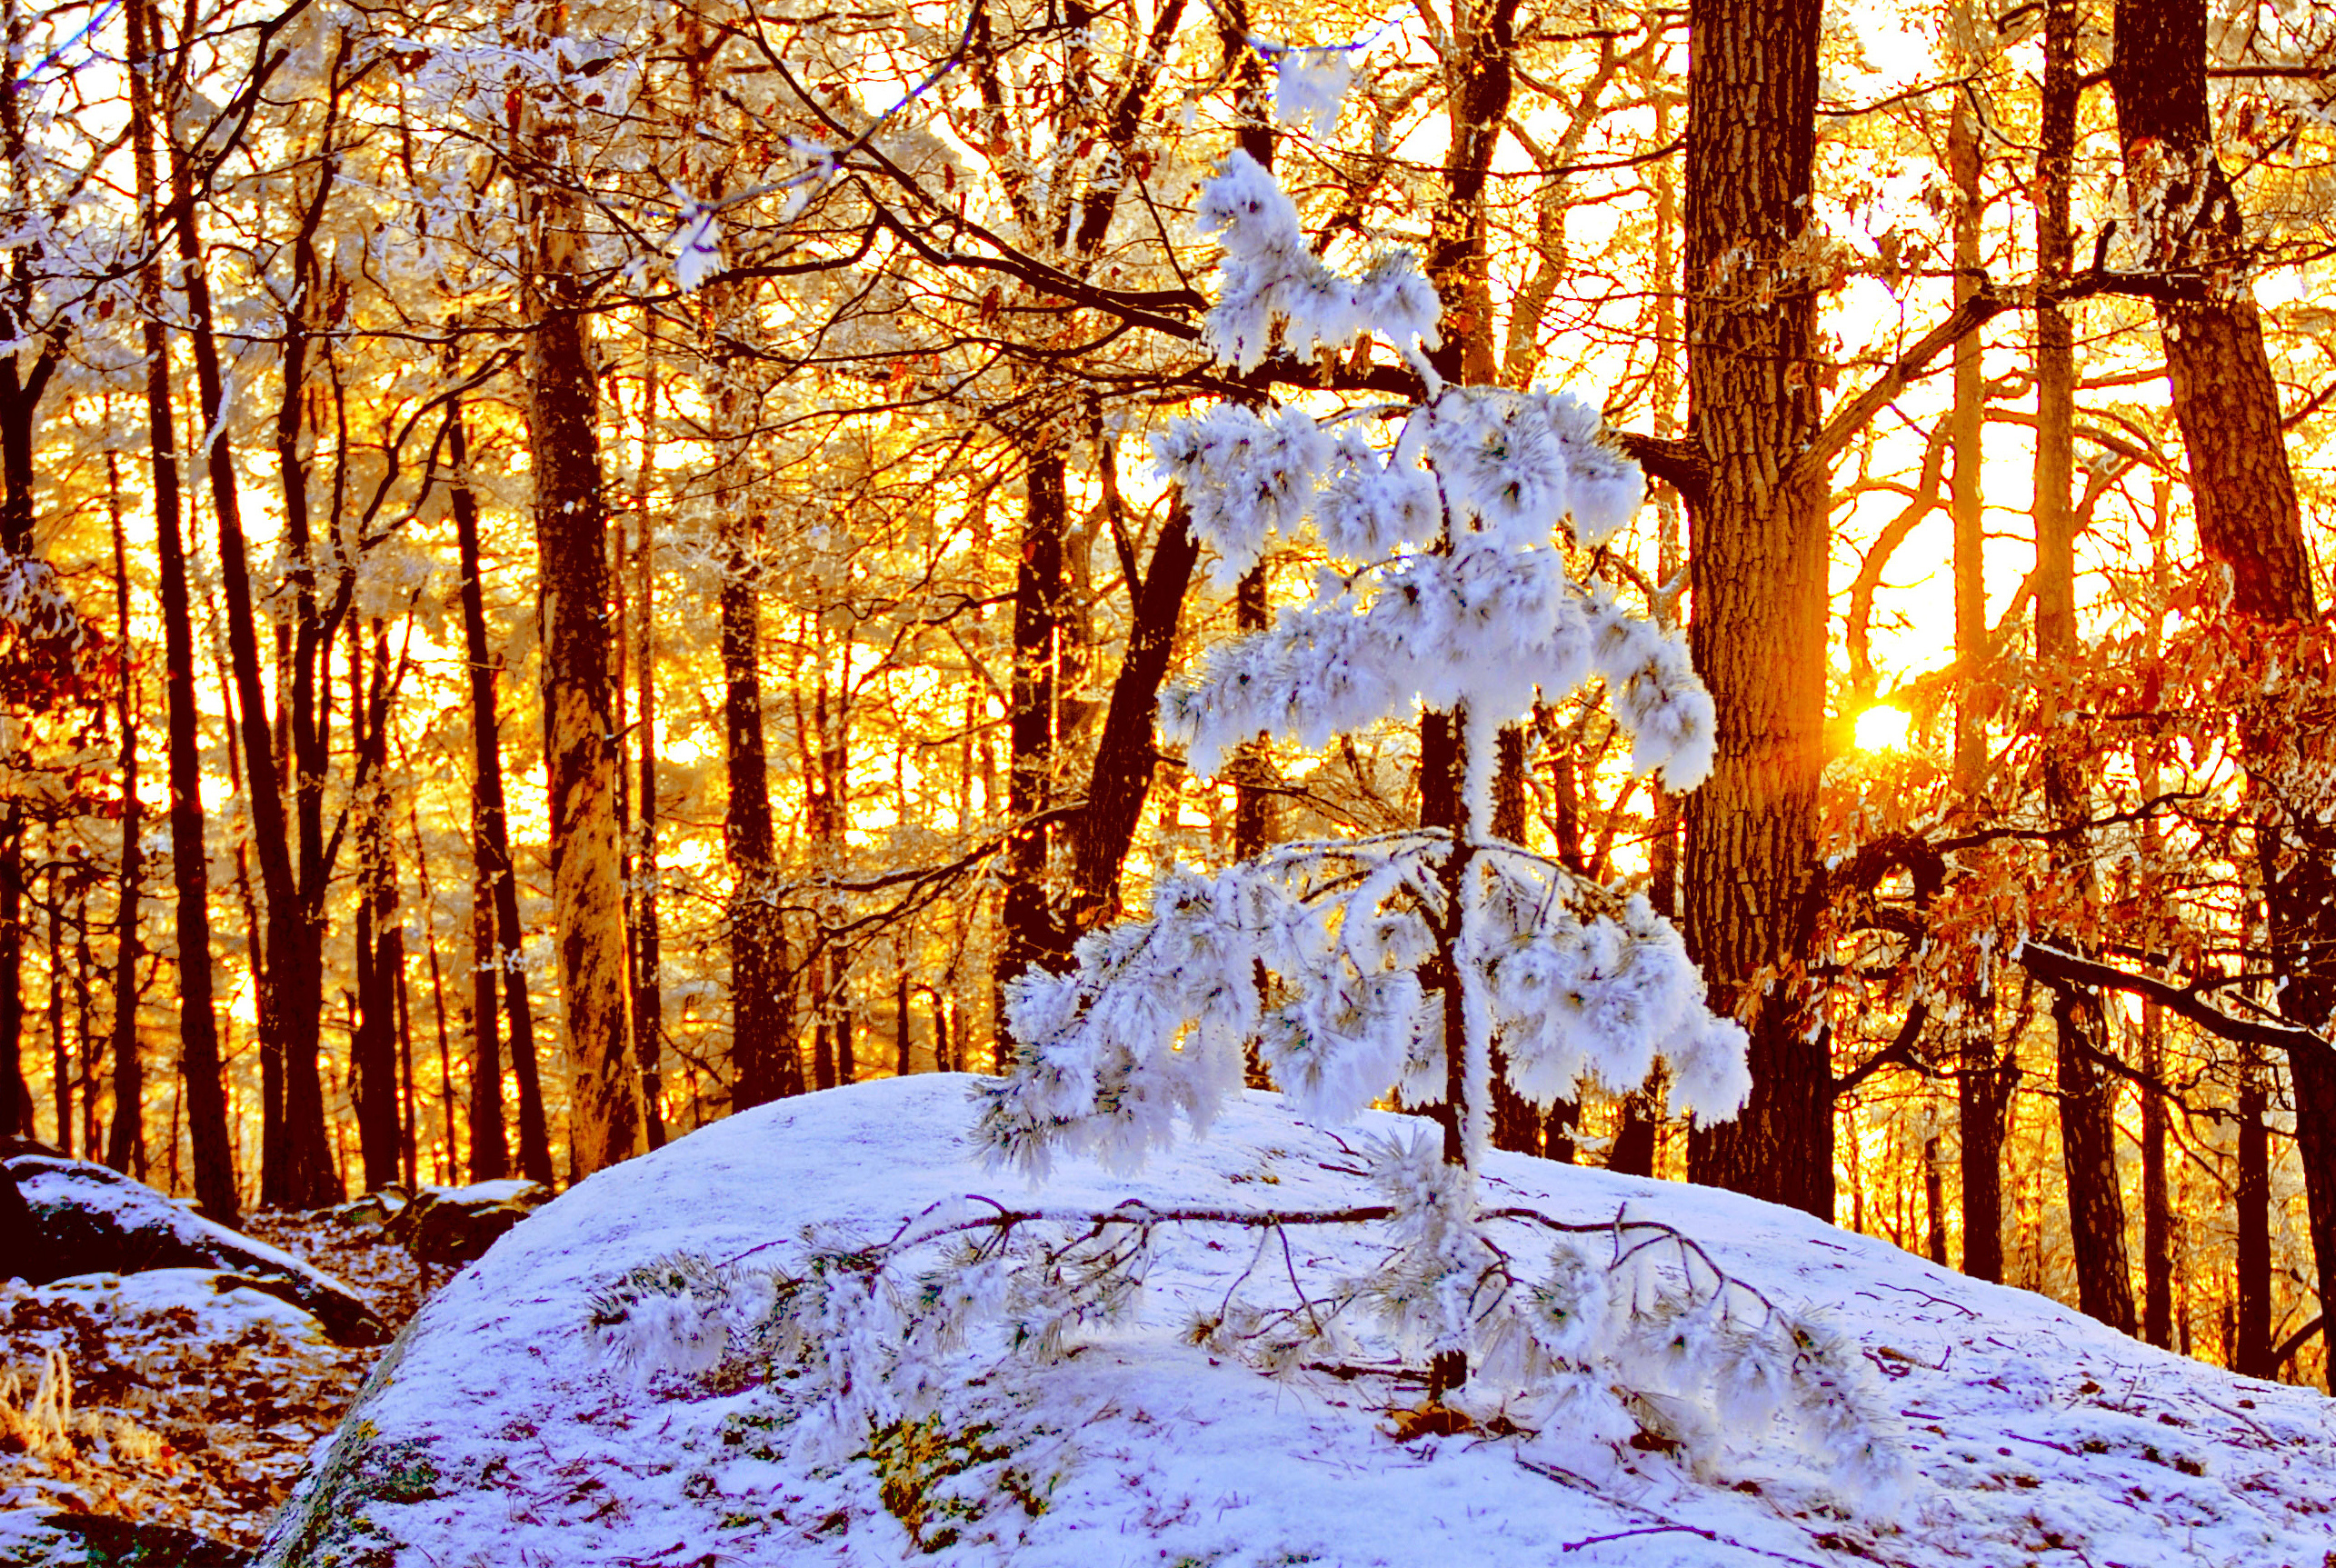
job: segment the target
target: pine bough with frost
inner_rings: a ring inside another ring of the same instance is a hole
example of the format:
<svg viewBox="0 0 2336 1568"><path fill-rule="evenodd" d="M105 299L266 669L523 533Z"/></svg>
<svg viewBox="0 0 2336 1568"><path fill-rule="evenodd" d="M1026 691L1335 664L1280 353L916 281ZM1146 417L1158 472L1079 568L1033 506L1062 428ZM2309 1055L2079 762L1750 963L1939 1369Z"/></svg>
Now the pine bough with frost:
<svg viewBox="0 0 2336 1568"><path fill-rule="evenodd" d="M1679 641L1567 574L1562 539L1594 545L1630 519L1643 484L1588 406L1565 394L1444 386L1422 349L1434 346L1439 302L1409 253L1388 254L1349 279L1313 255L1289 197L1240 152L1203 190L1200 215L1224 252L1205 343L1235 370L1254 367L1272 345L1303 357L1382 335L1426 388L1383 451L1352 420L1226 405L1173 425L1156 449L1227 580L1247 570L1273 537L1312 532L1348 569L1266 631L1220 648L1165 702L1165 725L1203 774L1261 730L1311 744L1426 706L1451 711L1467 764L1460 826L1287 845L1217 874L1173 869L1153 888L1151 915L1086 937L1068 974L1027 975L1009 996L1014 1067L982 1092L976 1140L991 1160L1042 1180L1056 1158L1078 1154L1132 1169L1188 1124L1197 1136L1242 1084L1251 1045L1302 1115L1338 1123L1392 1094L1442 1118L1422 1136L1361 1142L1353 1168L1381 1201L1338 1211L1009 1208L982 1198L914 1215L886 1239L813 1234L789 1266L755 1272L684 1258L626 1276L595 1305L609 1352L653 1374L750 1363L784 1371L800 1442L833 1460L900 1423L933 1419L972 1351L1002 1328L1008 1351L1044 1358L1133 1308L1163 1229L1198 1226L1254 1233L1258 1258L1303 1225L1376 1225L1387 1249L1363 1278L1306 1281L1293 1260L1286 1291L1265 1302L1233 1293L1190 1325L1193 1341L1277 1373L1388 1351L1431 1366L1430 1397L1479 1420L1621 1439L1653 1433L1702 1463L1786 1420L1856 1500L1896 1492L1904 1457L1860 1398L1857 1361L1823 1329L1718 1270L1689 1237L1649 1221L1573 1222L1483 1203L1475 1177L1487 1142L1495 1045L1514 1089L1536 1104L1642 1082L1658 1055L1670 1065L1672 1108L1705 1120L1732 1117L1749 1091L1742 1029L1710 1015L1678 934L1649 908L1485 831L1497 727L1596 677L1635 739L1634 764L1689 789L1709 771L1714 714Z"/></svg>

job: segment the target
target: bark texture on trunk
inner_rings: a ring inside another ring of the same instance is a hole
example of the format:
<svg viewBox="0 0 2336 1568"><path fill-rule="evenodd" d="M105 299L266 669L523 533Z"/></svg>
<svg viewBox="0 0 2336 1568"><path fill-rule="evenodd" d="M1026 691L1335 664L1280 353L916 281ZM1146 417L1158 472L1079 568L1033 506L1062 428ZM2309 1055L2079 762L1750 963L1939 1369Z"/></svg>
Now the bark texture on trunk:
<svg viewBox="0 0 2336 1568"><path fill-rule="evenodd" d="M552 878L570 1083L570 1164L578 1179L641 1152L644 1138L640 1083L634 1063L617 807L620 754L614 734L608 542L599 444L597 392L581 264L581 207L563 188L562 134L538 129L522 176L522 304L527 328L524 365L538 559L545 754L549 775Z"/></svg>
<svg viewBox="0 0 2336 1568"><path fill-rule="evenodd" d="M1712 1011L1742 1019L1750 1035L1751 1100L1734 1122L1695 1130L1689 1147L1692 1177L1832 1218L1832 1065L1807 976L1825 697L1828 521L1822 474L1794 473L1794 461L1817 431L1818 394L1811 360L1817 313L1812 280L1799 275L1785 253L1806 229L1812 187L1820 13L1816 0L1697 0L1691 5L1685 255L1691 399L1690 438L1706 464L1706 492L1691 505L1692 652L1719 714L1713 774L1687 801L1683 892L1687 944L1708 983Z"/></svg>
<svg viewBox="0 0 2336 1568"><path fill-rule="evenodd" d="M2291 626L2314 622L2319 611L2278 396L2248 278L2244 225L2231 183L2215 155L2207 88L2207 8L2203 0L2116 0L2111 80L2126 168L2150 264L2165 285L2154 298L2201 543L2210 560L2229 572L2232 609L2263 624ZM2288 1020L2322 1030L2336 1009L2336 864L2318 806L2279 778L2282 735L2244 735L2255 801L2259 854L2273 949L2271 967L2287 980L2277 1000ZM2323 1050L2297 1048L2289 1060L2320 1301L2336 1301L2336 1065Z"/></svg>

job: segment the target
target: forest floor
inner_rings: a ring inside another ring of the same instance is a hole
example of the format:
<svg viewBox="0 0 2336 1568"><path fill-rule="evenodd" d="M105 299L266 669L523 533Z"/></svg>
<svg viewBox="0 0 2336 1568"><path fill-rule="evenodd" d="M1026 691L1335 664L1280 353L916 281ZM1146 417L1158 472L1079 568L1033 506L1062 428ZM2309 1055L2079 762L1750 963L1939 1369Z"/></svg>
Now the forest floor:
<svg viewBox="0 0 2336 1568"><path fill-rule="evenodd" d="M65 1509L180 1527L242 1547L255 1545L319 1442L331 1433L383 1350L330 1344L309 1315L250 1288L214 1289L219 1276L195 1270L164 1270L126 1276L100 1275L37 1288L0 1281L0 1511ZM375 1227L324 1212L250 1215L244 1233L288 1251L347 1283L393 1332L403 1326L449 1271L426 1269Z"/></svg>

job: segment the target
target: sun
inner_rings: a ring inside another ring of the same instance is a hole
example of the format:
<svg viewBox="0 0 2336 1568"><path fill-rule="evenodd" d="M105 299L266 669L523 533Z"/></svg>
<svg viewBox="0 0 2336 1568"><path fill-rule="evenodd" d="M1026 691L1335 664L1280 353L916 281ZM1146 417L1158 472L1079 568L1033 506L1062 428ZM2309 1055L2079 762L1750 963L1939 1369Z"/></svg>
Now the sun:
<svg viewBox="0 0 2336 1568"><path fill-rule="evenodd" d="M1857 717L1855 727L1855 743L1858 749L1869 752L1902 750L1907 746L1911 734L1912 716L1904 708L1883 704L1867 708Z"/></svg>

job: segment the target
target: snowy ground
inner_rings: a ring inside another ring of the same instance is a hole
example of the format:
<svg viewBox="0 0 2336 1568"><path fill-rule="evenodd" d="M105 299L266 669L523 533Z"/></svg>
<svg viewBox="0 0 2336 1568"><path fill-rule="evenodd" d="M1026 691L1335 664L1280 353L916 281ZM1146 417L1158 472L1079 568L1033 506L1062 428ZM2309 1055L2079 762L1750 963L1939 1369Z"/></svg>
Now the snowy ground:
<svg viewBox="0 0 2336 1568"><path fill-rule="evenodd" d="M1186 1340L1256 1256L1251 1237L1186 1231L1164 1243L1135 1323L1098 1331L1051 1365L975 1354L935 1423L900 1426L842 1462L807 1460L794 1441L802 1412L786 1389L735 1369L646 1377L613 1361L588 1327L591 1297L626 1270L682 1250L725 1259L833 1221L880 1236L927 1203L971 1192L1027 1204L1023 1184L965 1163L957 1138L970 1120L965 1077L923 1075L799 1098L731 1119L593 1179L523 1225L423 1308L276 1528L271 1560L464 1568L532 1562L571 1563L893 1563L925 1551L935 1563L1053 1566L1600 1563L2231 1564L2316 1568L2336 1560L2336 1428L2319 1393L2245 1380L2141 1346L2032 1294L1972 1283L1886 1245L1730 1194L1496 1154L1487 1198L1580 1220L1660 1217L1702 1241L1722 1268L1784 1304L1818 1306L1862 1352L1869 1401L1918 1476L1896 1509L1855 1497L1780 1427L1740 1433L1697 1474L1674 1453L1562 1431L1395 1437L1390 1429L1423 1393L1371 1353L1276 1381ZM1043 1191L1049 1206L1214 1203L1293 1209L1367 1202L1338 1140L1398 1122L1323 1132L1293 1122L1274 1096L1249 1094L1204 1141L1162 1156L1133 1180L1069 1164ZM1381 1251L1361 1228L1301 1233L1253 1277L1365 1271Z"/></svg>

